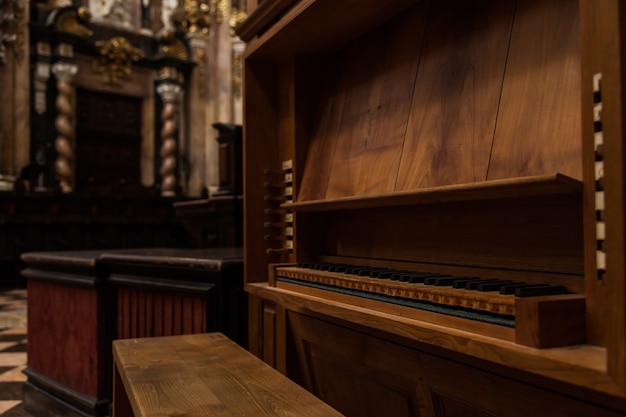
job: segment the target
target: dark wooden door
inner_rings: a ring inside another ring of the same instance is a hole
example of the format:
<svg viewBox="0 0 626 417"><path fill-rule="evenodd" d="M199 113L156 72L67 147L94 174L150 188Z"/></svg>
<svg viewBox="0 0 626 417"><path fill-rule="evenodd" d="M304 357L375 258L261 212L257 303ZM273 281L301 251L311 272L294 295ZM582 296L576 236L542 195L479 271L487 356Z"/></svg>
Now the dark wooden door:
<svg viewBox="0 0 626 417"><path fill-rule="evenodd" d="M78 89L76 106L77 112L75 156L76 154L76 191L81 192L89 190L105 191L120 183L135 184L140 183L141 116L142 100L137 98Z"/></svg>

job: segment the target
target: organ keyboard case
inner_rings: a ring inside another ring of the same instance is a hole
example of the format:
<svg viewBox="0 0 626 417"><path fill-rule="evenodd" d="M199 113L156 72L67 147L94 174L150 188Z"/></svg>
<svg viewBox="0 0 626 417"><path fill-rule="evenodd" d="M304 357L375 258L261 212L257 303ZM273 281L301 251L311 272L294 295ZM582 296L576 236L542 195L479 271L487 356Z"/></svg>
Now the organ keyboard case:
<svg viewBox="0 0 626 417"><path fill-rule="evenodd" d="M249 349L348 416L413 415L433 416L626 415L626 266L624 262L624 158L622 120L622 5L619 1L565 0L390 0L248 0L249 16L236 30L247 44L244 60L244 245L246 290L249 295Z"/></svg>

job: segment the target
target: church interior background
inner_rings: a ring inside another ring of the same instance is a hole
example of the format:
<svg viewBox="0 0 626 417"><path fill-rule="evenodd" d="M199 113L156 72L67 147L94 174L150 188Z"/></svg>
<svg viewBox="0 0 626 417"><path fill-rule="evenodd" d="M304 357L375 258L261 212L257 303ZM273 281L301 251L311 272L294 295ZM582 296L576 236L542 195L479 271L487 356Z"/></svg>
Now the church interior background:
<svg viewBox="0 0 626 417"><path fill-rule="evenodd" d="M246 0L0 0L0 224L3 230L0 242L1 286L10 286L17 278L19 254L30 251L189 245L189 240L182 241L178 227L180 218L172 210L173 203L225 194L225 182L233 182L224 161L232 150L219 141L220 129L241 129L241 56L245 47L233 30L246 16ZM224 246L234 242L219 240L214 232L212 242L193 242L195 246Z"/></svg>

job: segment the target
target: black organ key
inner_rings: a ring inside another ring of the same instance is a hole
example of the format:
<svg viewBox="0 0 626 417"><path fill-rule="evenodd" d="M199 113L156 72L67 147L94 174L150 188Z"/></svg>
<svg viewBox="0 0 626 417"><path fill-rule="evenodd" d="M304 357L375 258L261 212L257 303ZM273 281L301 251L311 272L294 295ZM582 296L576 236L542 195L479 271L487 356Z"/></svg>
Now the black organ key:
<svg viewBox="0 0 626 417"><path fill-rule="evenodd" d="M501 286L504 285L512 283L512 281L508 280L503 280L494 282L486 283L482 283L478 284L477 289L480 292L482 292L499 291Z"/></svg>
<svg viewBox="0 0 626 417"><path fill-rule="evenodd" d="M344 273L354 275L359 275L359 272L365 270L369 271L371 268L360 266L352 266L351 268L347 268L344 272Z"/></svg>
<svg viewBox="0 0 626 417"><path fill-rule="evenodd" d="M569 292L566 287L561 285L551 285L540 284L536 285L531 285L520 287L515 289L515 297L527 297L549 295L557 295L570 293Z"/></svg>
<svg viewBox="0 0 626 417"><path fill-rule="evenodd" d="M352 268L350 266L346 265L336 264L338 265L334 265L329 268L329 272L346 272L344 271L348 268Z"/></svg>
<svg viewBox="0 0 626 417"><path fill-rule="evenodd" d="M479 285L487 283L493 283L491 282L501 281L497 279L481 279L479 280L466 282L464 288L468 290L477 290Z"/></svg>
<svg viewBox="0 0 626 417"><path fill-rule="evenodd" d="M501 285L499 290L500 294L508 295L510 294L514 294L516 289L522 287L532 285L549 285L547 284L530 284L522 282L513 282L513 283Z"/></svg>
<svg viewBox="0 0 626 417"><path fill-rule="evenodd" d="M431 280L433 284L431 285L440 286L453 286L455 282L460 281L466 281L470 279L477 279L473 277L461 276L452 276L446 275L444 276L437 277Z"/></svg>
<svg viewBox="0 0 626 417"><path fill-rule="evenodd" d="M391 280L400 280L402 276L410 272L408 271L400 271L398 272L394 272L390 277Z"/></svg>
<svg viewBox="0 0 626 417"><path fill-rule="evenodd" d="M437 279L444 278L451 278L453 277L449 275L435 274L431 274L431 275L424 279L424 284L427 285L436 285Z"/></svg>
<svg viewBox="0 0 626 417"><path fill-rule="evenodd" d="M426 279L432 278L434 274L426 273L414 273L410 272L412 273L405 273L400 276L399 280L404 282L417 283L424 283Z"/></svg>
<svg viewBox="0 0 626 417"><path fill-rule="evenodd" d="M371 277L388 279L389 278L394 274L394 271L388 270L374 270L370 275Z"/></svg>
<svg viewBox="0 0 626 417"><path fill-rule="evenodd" d="M464 289L466 284L470 282L481 281L483 281L483 279L475 277L470 277L472 278L467 278L463 279L463 278L453 281L452 286L454 288Z"/></svg>

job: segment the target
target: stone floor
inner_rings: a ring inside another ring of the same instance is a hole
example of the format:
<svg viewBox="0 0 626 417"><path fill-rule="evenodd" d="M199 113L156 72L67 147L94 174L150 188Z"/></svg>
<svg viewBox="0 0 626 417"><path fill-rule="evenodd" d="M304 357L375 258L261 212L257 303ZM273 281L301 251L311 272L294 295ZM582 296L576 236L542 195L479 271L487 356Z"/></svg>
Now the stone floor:
<svg viewBox="0 0 626 417"><path fill-rule="evenodd" d="M26 346L27 342L27 291L23 289L14 289L10 290L0 290L0 417L26 417L30 415L21 408L22 394L22 383L27 379L22 372L27 362Z"/></svg>

